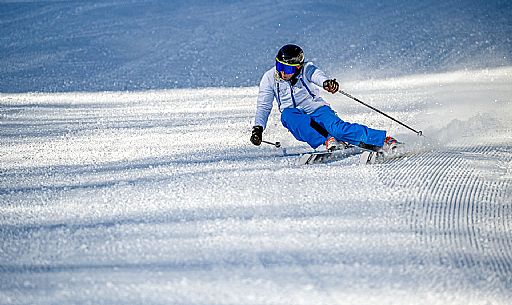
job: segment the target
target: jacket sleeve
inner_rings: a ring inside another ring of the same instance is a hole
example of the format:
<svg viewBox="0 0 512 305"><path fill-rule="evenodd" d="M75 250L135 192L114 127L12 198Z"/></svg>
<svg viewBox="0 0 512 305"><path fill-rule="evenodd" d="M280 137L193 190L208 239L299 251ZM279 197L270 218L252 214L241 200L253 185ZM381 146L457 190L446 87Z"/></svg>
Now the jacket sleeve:
<svg viewBox="0 0 512 305"><path fill-rule="evenodd" d="M257 106L254 124L254 126L261 125L265 130L268 119L271 112L273 105L274 96L273 83L271 77L270 80L267 72L263 77L260 82L258 95L257 100Z"/></svg>
<svg viewBox="0 0 512 305"><path fill-rule="evenodd" d="M323 86L324 81L329 79L322 70L318 69L312 62L308 62L305 66L305 74L307 79L312 82L318 86L322 88Z"/></svg>

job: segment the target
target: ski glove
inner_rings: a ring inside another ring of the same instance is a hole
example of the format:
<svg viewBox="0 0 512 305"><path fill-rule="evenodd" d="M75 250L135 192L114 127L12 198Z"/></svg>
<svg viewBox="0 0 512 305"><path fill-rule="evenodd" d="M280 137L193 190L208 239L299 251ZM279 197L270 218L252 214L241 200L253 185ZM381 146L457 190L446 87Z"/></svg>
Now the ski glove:
<svg viewBox="0 0 512 305"><path fill-rule="evenodd" d="M252 134L250 140L254 145L258 146L261 144L262 140L263 127L261 126L254 126L252 132Z"/></svg>
<svg viewBox="0 0 512 305"><path fill-rule="evenodd" d="M335 78L331 80L327 80L323 82L323 88L327 91L333 93L333 94L337 92L339 88L339 85Z"/></svg>

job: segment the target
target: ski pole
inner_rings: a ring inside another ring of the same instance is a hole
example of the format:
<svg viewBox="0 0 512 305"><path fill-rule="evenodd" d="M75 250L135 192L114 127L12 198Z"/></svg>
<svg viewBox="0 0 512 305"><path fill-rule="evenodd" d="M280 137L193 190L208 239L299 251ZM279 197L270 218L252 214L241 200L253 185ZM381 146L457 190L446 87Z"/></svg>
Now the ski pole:
<svg viewBox="0 0 512 305"><path fill-rule="evenodd" d="M423 136L422 131L418 131L401 122L396 119L377 109L363 102L357 98L341 90L338 91L338 92L358 102L375 111L383 115L396 122L414 132L419 136Z"/></svg>
<svg viewBox="0 0 512 305"><path fill-rule="evenodd" d="M264 143L272 145L276 147L277 148L281 147L281 144L282 143L278 142L273 143L275 142L271 142L263 140L262 139L262 143Z"/></svg>

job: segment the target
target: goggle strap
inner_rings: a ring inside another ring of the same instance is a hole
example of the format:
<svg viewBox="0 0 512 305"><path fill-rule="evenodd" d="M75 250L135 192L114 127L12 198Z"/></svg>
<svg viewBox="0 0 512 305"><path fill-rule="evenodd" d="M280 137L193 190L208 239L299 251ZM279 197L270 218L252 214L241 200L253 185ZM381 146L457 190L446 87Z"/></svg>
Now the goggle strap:
<svg viewBox="0 0 512 305"><path fill-rule="evenodd" d="M302 65L300 64L292 64L286 63L280 60L276 57L276 61L277 61L282 64L284 65L296 67L300 67Z"/></svg>

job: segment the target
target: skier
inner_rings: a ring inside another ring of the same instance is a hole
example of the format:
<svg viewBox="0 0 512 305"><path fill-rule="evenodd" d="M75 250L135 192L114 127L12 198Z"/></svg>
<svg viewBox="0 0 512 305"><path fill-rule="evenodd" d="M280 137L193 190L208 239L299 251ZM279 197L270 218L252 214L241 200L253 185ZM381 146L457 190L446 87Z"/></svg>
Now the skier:
<svg viewBox="0 0 512 305"><path fill-rule="evenodd" d="M325 143L326 151L332 151L343 146L339 141L377 151L389 152L396 147L397 141L390 136L386 136L386 131L373 129L360 124L346 122L340 119L325 100L320 95L318 86L333 94L338 92L339 85L336 79L330 79L311 62L304 62L304 51L297 45L289 44L282 47L277 53L275 66L266 72L263 76L260 83L254 124L250 141L258 147L262 141L262 134L266 126L273 104L273 100L276 99L281 113L281 121L283 126L288 129L297 140L308 143L314 149Z"/></svg>

